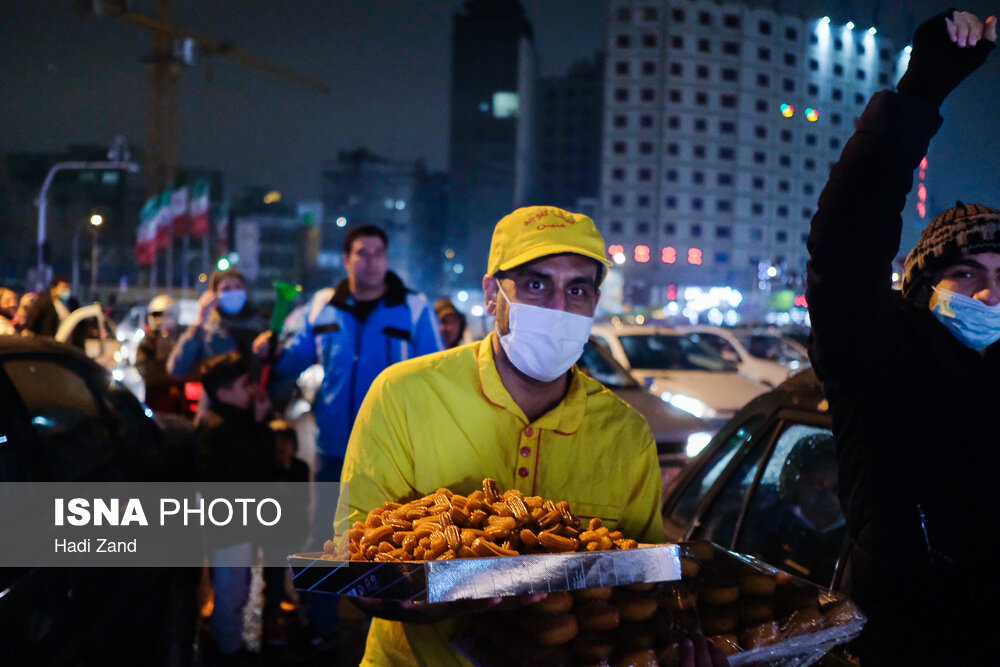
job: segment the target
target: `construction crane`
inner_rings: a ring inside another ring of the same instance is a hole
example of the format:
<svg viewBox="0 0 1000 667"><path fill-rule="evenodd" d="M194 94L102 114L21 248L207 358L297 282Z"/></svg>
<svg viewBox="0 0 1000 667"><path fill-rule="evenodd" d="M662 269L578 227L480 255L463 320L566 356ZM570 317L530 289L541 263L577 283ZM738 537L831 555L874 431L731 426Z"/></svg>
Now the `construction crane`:
<svg viewBox="0 0 1000 667"><path fill-rule="evenodd" d="M178 161L178 142L176 88L183 65L193 64L194 49L205 55L221 57L307 87L327 95L331 90L325 83L280 63L253 55L231 44L198 34L174 23L174 0L156 0L156 17L132 11L130 0L89 0L84 8L89 14L111 16L151 32L153 39L153 54L145 60L149 76L147 108L146 148L144 156L144 177L147 195L152 196L173 185Z"/></svg>

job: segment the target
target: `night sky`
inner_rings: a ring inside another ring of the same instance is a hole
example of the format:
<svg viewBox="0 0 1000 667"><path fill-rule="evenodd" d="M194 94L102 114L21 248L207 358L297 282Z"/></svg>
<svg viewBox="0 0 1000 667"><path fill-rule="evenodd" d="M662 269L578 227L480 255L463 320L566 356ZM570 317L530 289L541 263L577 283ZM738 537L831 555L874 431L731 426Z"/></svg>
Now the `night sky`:
<svg viewBox="0 0 1000 667"><path fill-rule="evenodd" d="M224 170L229 194L245 183L274 186L293 199L318 198L320 164L343 150L364 146L393 159L425 158L430 168L446 169L451 18L462 0L304 0L250 3L241 0L177 1L177 22L200 33L228 41L253 54L281 62L329 83L334 92L326 96L220 58L202 58L184 73L179 87L180 163ZM144 138L146 75L140 60L152 50L148 33L113 18L85 19L72 0L0 1L0 150L62 151L70 144L106 144L119 132L138 145ZM999 205L997 101L1000 97L1000 54L993 54L990 62L944 104L945 126L931 146L929 181L932 209L947 208L957 198ZM534 27L542 73L561 73L574 60L588 56L604 44L604 0L531 0L523 2ZM921 19L942 8L929 1L886 0L879 10L879 30L902 43L913 24L908 14ZM813 2L819 16L825 5L836 23L852 19L862 28L873 20L873 2L833 3ZM986 14L992 3L972 1L966 8ZM133 7L151 14L154 2L135 0Z"/></svg>

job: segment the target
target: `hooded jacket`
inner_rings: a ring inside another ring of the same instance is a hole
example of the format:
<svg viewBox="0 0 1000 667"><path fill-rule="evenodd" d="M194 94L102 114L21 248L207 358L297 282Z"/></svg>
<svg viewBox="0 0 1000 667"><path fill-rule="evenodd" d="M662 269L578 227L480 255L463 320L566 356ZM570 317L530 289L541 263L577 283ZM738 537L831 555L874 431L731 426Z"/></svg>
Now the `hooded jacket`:
<svg viewBox="0 0 1000 667"><path fill-rule="evenodd" d="M852 545L848 579L849 591L869 617L863 638L879 657L894 664L921 664L943 660L952 664L973 664L960 657L975 647L951 641L970 619L960 610L993 607L998 577L989 575L998 543L996 524L1000 493L995 477L1000 461L1000 343L989 347L984 356L962 345L928 310L906 301L890 287L892 264L900 245L902 212L917 167L942 121L934 107L904 93L881 92L872 98L820 197L810 232L807 299L814 329L810 356L830 404L839 463L838 487ZM913 642L913 637L937 637L935 641Z"/></svg>
<svg viewBox="0 0 1000 667"><path fill-rule="evenodd" d="M357 316L347 280L343 280L336 288L320 290L311 300L304 326L288 343L273 372L280 378L295 377L314 363L322 364L324 372L323 381L315 399L314 410L319 433L317 445L321 455L343 459L352 426L369 387L380 372L394 363L443 349L438 322L433 308L424 296L409 291L393 272L386 274L387 291L363 322Z"/></svg>

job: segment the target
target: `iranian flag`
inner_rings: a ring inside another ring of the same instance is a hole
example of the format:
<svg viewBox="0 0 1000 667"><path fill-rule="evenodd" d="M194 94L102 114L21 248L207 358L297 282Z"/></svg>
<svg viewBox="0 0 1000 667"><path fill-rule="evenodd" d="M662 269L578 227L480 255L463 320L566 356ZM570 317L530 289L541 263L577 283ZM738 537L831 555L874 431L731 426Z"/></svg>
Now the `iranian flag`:
<svg viewBox="0 0 1000 667"><path fill-rule="evenodd" d="M173 231L176 236L183 236L189 234L189 222L190 218L188 208L188 188L185 186L174 191L171 197L171 212Z"/></svg>
<svg viewBox="0 0 1000 667"><path fill-rule="evenodd" d="M159 208L156 220L156 245L157 249L164 249L169 245L173 237L173 220L171 208L173 191L168 189L162 193L159 198Z"/></svg>
<svg viewBox="0 0 1000 667"><path fill-rule="evenodd" d="M144 205L140 214L140 225L137 231L136 254L136 263L149 265L155 262L157 247L156 243L157 229L157 222L159 217L160 197L152 197Z"/></svg>
<svg viewBox="0 0 1000 667"><path fill-rule="evenodd" d="M189 235L193 238L200 238L207 236L209 228L209 208L210 204L209 189L209 184L206 180L200 179L193 184L190 200L190 225L188 231Z"/></svg>

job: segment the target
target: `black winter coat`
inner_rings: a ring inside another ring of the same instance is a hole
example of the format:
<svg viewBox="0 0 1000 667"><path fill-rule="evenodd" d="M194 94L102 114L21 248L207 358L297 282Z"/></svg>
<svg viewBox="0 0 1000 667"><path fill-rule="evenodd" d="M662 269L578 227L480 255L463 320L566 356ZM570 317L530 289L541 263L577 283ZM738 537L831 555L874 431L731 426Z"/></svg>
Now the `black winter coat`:
<svg viewBox="0 0 1000 667"><path fill-rule="evenodd" d="M892 262L900 246L901 214L917 167L942 121L935 109L917 98L883 91L871 100L821 195L809 237L808 300L813 327L811 358L830 404L839 460L839 492L853 544L849 584L851 594L870 617L859 651L873 658L864 664L974 664L982 647L962 638L978 620L995 627L999 576L996 565L1000 492L1000 343L990 346L985 357L959 343L929 311L906 302L890 286ZM969 616L973 609L987 610L984 616Z"/></svg>

